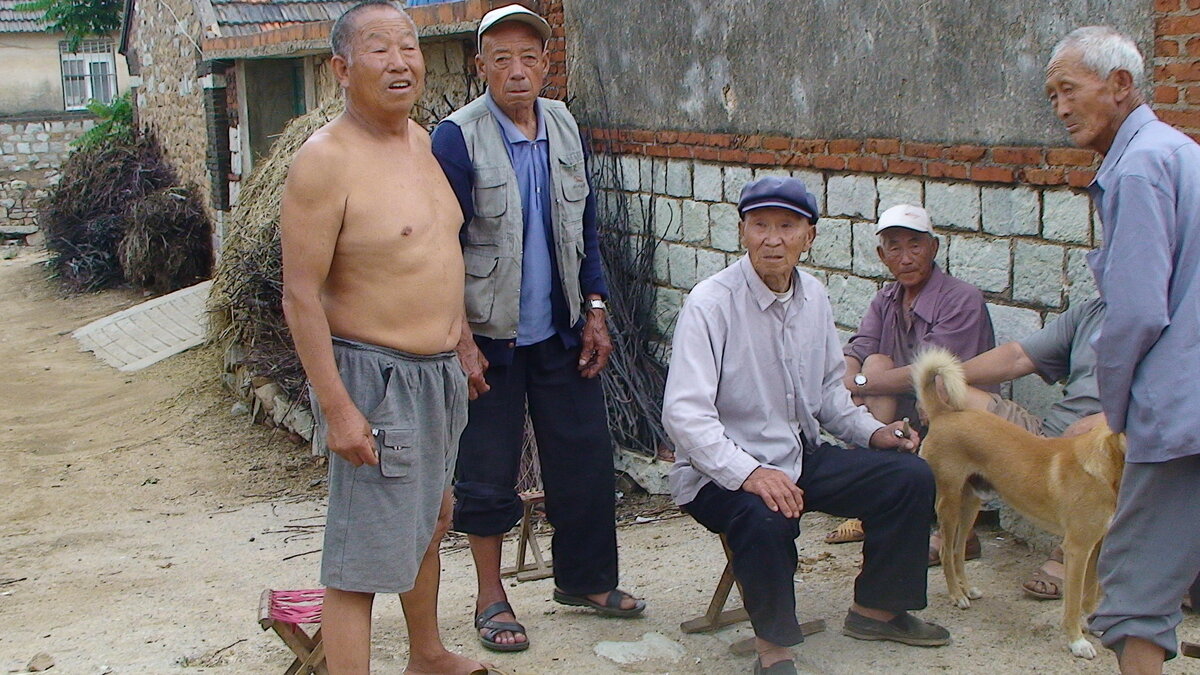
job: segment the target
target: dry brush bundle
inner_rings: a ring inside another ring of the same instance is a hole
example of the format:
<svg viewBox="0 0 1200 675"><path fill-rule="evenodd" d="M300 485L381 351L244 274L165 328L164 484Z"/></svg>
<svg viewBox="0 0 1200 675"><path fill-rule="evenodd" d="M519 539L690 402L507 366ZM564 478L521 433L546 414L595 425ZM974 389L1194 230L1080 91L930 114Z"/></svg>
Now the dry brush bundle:
<svg viewBox="0 0 1200 675"><path fill-rule="evenodd" d="M224 343L241 345L245 351L243 363L253 375L268 378L278 383L293 401L304 397L304 374L284 319L282 308L282 270L279 225L279 209L285 180L294 156L304 142L317 130L344 110L341 96L334 96L316 109L291 121L274 143L269 157L259 164L243 184L227 230L209 302L212 336Z"/></svg>
<svg viewBox="0 0 1200 675"><path fill-rule="evenodd" d="M73 152L64 164L59 182L43 201L39 213L39 224L45 234L51 272L71 292L93 291L119 284L125 279L120 266L118 250L132 206L146 195L176 184L175 173L165 159L157 142L152 135L147 134L131 142L124 142Z"/></svg>
<svg viewBox="0 0 1200 675"><path fill-rule="evenodd" d="M196 189L190 186L169 188L149 194L134 204L119 249L119 258L124 275L131 283L158 293L164 293L189 286L207 278L211 269L212 249L208 221Z"/></svg>

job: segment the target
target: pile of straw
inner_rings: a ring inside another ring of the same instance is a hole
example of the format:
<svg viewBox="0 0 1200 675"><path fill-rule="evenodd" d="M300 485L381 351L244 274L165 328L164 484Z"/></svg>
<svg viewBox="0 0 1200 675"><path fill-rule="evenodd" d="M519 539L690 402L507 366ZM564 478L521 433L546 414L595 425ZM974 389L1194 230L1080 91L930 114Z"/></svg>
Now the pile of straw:
<svg viewBox="0 0 1200 675"><path fill-rule="evenodd" d="M208 221L196 189L175 187L154 192L134 203L118 252L121 266L128 281L156 293L165 293L195 284L208 277L212 263L212 249Z"/></svg>
<svg viewBox="0 0 1200 675"><path fill-rule="evenodd" d="M243 363L254 376L267 378L277 383L293 401L305 399L304 374L283 316L279 209L285 180L294 155L311 134L342 112L344 105L340 96L328 100L318 108L291 121L274 143L270 154L243 183L236 207L227 226L221 260L216 271L210 298L210 325L216 339L227 345L236 344L244 349Z"/></svg>

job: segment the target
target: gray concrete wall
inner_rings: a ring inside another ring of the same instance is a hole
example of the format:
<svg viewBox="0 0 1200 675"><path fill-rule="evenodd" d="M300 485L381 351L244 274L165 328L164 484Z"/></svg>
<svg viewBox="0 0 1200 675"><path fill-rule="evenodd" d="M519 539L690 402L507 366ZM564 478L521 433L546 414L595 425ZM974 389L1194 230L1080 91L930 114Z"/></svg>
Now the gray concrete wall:
<svg viewBox="0 0 1200 675"><path fill-rule="evenodd" d="M1063 145L1066 139L1055 123L1042 94L1042 69L1052 45L1075 26L1106 22L1134 36L1145 53L1152 53L1152 3L1140 0L1000 0L697 0L565 0L571 90L589 117L606 108L610 127L774 134L812 138L897 137L912 141L1010 145Z"/></svg>

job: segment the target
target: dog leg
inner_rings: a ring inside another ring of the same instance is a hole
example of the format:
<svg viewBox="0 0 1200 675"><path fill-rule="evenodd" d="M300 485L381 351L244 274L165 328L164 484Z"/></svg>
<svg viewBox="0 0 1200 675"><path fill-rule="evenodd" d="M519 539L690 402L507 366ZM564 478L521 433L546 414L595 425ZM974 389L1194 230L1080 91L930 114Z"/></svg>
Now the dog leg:
<svg viewBox="0 0 1200 675"><path fill-rule="evenodd" d="M969 599L978 599L984 596L978 587L971 586L967 580L965 569L967 543L973 530L973 526L978 514L981 503L973 489L967 488L964 493L960 509L960 517L959 540L956 544L957 554L954 559L959 566L958 575L965 594Z"/></svg>
<svg viewBox="0 0 1200 675"><path fill-rule="evenodd" d="M1081 615L1088 616L1095 612L1100 600L1100 591L1097 568L1099 555L1102 543L1102 539L1094 543L1087 562L1084 580L1084 598Z"/></svg>
<svg viewBox="0 0 1200 675"><path fill-rule="evenodd" d="M949 597L953 603L961 609L969 609L970 601L964 592L959 573L961 569L958 564L958 560L964 553L963 547L958 544L960 525L962 492L964 487L963 481L950 484L940 483L937 490L936 507L942 542L940 554Z"/></svg>
<svg viewBox="0 0 1200 675"><path fill-rule="evenodd" d="M1088 563L1092 553L1092 545L1082 544L1072 538L1072 533L1068 532L1067 537L1063 542L1065 573L1064 603L1062 622L1062 628L1068 640L1068 647L1072 654L1080 658L1091 659L1097 655L1095 647L1088 641L1084 633L1082 621L1082 604L1085 591L1085 578Z"/></svg>

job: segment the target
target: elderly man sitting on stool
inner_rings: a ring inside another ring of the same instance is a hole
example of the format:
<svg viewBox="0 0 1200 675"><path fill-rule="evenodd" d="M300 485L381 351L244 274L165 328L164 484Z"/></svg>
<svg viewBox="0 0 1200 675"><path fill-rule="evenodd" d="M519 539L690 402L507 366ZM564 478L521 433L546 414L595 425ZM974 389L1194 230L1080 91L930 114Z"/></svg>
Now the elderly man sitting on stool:
<svg viewBox="0 0 1200 675"><path fill-rule="evenodd" d="M663 409L664 426L675 444L677 460L669 476L674 500L708 530L727 535L733 565L755 633L758 655L754 673L795 673L790 647L803 641L796 617L793 578L797 562L796 542L802 510L813 510L862 519L867 525L863 567L842 632L854 638L934 647L950 642L947 630L906 613L926 606L926 556L934 496L933 476L924 461L912 454L920 439L901 422L884 425L853 403L842 381L845 365L826 290L816 278L795 268L801 254L810 248L816 234L817 202L798 179L769 177L746 184L739 203L739 235L749 255L695 286L677 319ZM854 447L847 449L818 441L821 425Z"/></svg>

